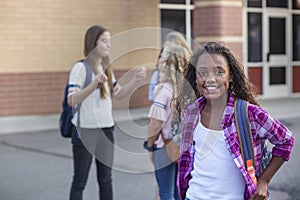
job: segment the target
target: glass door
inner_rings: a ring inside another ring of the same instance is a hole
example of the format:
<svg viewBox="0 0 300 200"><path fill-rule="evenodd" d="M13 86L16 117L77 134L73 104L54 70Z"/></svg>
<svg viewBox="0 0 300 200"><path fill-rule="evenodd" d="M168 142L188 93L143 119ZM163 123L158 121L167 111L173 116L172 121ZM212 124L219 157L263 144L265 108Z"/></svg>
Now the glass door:
<svg viewBox="0 0 300 200"><path fill-rule="evenodd" d="M265 58L263 74L264 74L263 87L265 97L283 97L289 95L288 86L288 36L287 38L288 32L288 15L283 13L270 13L266 12L265 16L264 53Z"/></svg>

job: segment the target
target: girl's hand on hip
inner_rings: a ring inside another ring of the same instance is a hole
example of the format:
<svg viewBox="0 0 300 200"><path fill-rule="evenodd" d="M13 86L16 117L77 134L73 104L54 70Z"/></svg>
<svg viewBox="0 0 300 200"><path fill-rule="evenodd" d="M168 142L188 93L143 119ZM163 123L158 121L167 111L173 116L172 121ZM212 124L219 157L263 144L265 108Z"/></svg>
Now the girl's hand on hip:
<svg viewBox="0 0 300 200"><path fill-rule="evenodd" d="M260 179L258 179L257 185L257 189L256 191L250 199L251 200L268 200L268 190L267 192L268 183L263 181Z"/></svg>

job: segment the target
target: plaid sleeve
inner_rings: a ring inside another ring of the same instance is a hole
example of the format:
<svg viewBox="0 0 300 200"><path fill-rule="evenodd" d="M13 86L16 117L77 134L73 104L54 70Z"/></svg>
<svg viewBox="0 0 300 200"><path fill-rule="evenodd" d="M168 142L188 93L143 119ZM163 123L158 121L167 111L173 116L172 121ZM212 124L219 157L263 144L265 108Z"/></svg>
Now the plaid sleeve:
<svg viewBox="0 0 300 200"><path fill-rule="evenodd" d="M188 187L189 182L192 177L191 176L191 172L193 169L194 156L193 135L193 131L195 126L197 122L197 118L194 114L190 113L186 110L183 114L183 133L181 147L181 153L180 157L178 161L178 174L177 181L178 191L179 195L182 200L185 199L186 194Z"/></svg>
<svg viewBox="0 0 300 200"><path fill-rule="evenodd" d="M188 187L188 184L191 178L191 172L193 168L193 155L192 155L187 151L182 153L178 161L178 175L177 180L178 192L181 199L184 200L185 198Z"/></svg>
<svg viewBox="0 0 300 200"><path fill-rule="evenodd" d="M283 125L280 121L270 116L268 112L263 109L264 108L259 108L259 107L255 109L254 118L258 125L257 127L258 131L258 137L265 139L267 139L274 145L275 145L272 150L272 155L284 158L287 162L289 160L292 148L294 144L294 138L292 134L288 128Z"/></svg>

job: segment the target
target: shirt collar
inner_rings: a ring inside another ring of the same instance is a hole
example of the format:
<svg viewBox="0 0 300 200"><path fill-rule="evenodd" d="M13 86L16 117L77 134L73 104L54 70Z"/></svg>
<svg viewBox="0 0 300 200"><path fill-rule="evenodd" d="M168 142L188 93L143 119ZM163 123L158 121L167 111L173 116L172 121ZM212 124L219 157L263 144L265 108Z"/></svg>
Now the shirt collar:
<svg viewBox="0 0 300 200"><path fill-rule="evenodd" d="M220 126L221 128L226 127L229 125L232 118L232 115L234 115L234 104L235 98L229 91L228 95L228 99L221 122L220 121ZM202 96L193 103L188 106L188 110L192 113L197 114L199 115L203 109L206 103L206 101L205 97Z"/></svg>
<svg viewBox="0 0 300 200"><path fill-rule="evenodd" d="M220 127L227 127L230 123L231 125L231 121L233 114L234 116L234 105L235 97L229 92L228 98L227 105L225 108L221 122Z"/></svg>

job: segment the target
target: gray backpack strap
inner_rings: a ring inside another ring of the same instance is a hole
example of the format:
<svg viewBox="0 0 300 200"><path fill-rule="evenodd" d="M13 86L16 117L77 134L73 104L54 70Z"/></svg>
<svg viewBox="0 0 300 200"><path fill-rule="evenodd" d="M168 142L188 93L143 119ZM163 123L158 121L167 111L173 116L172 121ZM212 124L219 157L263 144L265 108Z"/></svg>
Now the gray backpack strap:
<svg viewBox="0 0 300 200"><path fill-rule="evenodd" d="M87 60L83 60L82 63L84 64L86 73L85 82L83 88L83 89L89 85L92 81L92 78L93 72L91 67ZM79 103L74 111L73 115L75 115L76 111L78 111L77 123L77 127L80 128L80 113L81 103ZM78 136L80 138L79 130L77 128Z"/></svg>
<svg viewBox="0 0 300 200"><path fill-rule="evenodd" d="M92 68L88 62L89 61L85 60L82 62L84 64L86 73L85 83L83 88L87 87L92 81L92 76L93 72Z"/></svg>

